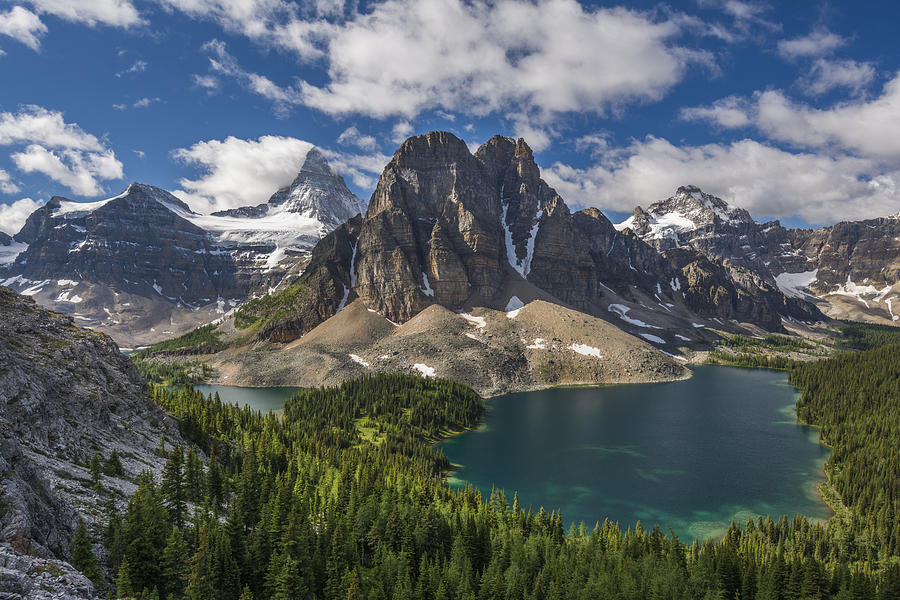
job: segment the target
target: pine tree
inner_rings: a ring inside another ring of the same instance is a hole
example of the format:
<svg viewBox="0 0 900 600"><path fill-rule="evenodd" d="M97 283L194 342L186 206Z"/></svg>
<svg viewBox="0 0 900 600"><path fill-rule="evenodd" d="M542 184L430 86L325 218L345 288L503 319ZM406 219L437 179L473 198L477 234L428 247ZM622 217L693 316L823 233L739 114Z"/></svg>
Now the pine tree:
<svg viewBox="0 0 900 600"><path fill-rule="evenodd" d="M95 488L99 490L101 486L102 475L103 471L100 457L98 452L95 451L89 462L89 469L92 482Z"/></svg>
<svg viewBox="0 0 900 600"><path fill-rule="evenodd" d="M86 525L83 519L79 517L73 538L70 544L70 548L71 564L95 584L99 584L102 580L102 574L96 556L93 551L93 545L88 533Z"/></svg>
<svg viewBox="0 0 900 600"><path fill-rule="evenodd" d="M183 464L184 458L182 446L178 445L171 451L164 467L160 489L165 498L171 521L176 527L183 528L186 509L186 503Z"/></svg>
<svg viewBox="0 0 900 600"><path fill-rule="evenodd" d="M126 556L121 562L117 577L115 582L116 586L116 593L118 598L123 599L130 599L135 597L135 595L130 573L130 567Z"/></svg>
<svg viewBox="0 0 900 600"><path fill-rule="evenodd" d="M184 593L185 581L190 572L188 560L188 550L181 532L177 527L173 527L161 556L161 578L162 596L167 598L170 594L180 598Z"/></svg>
<svg viewBox="0 0 900 600"><path fill-rule="evenodd" d="M124 469L116 449L113 449L110 455L104 463L103 466L103 473L108 476L121 477L124 473Z"/></svg>

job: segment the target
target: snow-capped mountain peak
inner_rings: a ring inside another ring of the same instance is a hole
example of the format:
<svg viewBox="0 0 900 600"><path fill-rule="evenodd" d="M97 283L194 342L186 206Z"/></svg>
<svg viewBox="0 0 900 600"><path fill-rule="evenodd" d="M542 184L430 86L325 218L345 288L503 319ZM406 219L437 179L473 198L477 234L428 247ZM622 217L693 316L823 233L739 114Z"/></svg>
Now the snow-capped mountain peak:
<svg viewBox="0 0 900 600"><path fill-rule="evenodd" d="M665 200L650 205L646 211L638 206L629 218L614 226L619 230L629 228L641 237L652 239L663 239L668 238L678 241L679 235L705 227L714 227L718 225L735 225L754 222L747 210L731 206L719 197L704 192L696 186L688 185L679 187L674 195Z"/></svg>

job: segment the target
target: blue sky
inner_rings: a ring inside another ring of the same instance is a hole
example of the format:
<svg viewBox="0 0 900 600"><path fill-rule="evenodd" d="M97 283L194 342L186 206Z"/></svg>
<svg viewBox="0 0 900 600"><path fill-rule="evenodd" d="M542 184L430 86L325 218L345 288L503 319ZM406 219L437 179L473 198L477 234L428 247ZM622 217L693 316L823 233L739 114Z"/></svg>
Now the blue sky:
<svg viewBox="0 0 900 600"><path fill-rule="evenodd" d="M290 181L308 144L320 146L357 195L367 201L386 161L405 136L434 129L452 130L474 148L495 133L526 137L546 177L572 207L598 206L614 219L670 195L679 184L695 184L749 210L757 219L776 218L797 226L888 215L900 212L900 56L891 24L900 22L900 4L893 2L838 3L707 0L661 3L637 2L398 0L371 2L260 0L0 0L0 197L0 231L15 232L29 212L54 195L86 200L115 195L133 179L172 190L199 211L263 202L278 187Z"/></svg>

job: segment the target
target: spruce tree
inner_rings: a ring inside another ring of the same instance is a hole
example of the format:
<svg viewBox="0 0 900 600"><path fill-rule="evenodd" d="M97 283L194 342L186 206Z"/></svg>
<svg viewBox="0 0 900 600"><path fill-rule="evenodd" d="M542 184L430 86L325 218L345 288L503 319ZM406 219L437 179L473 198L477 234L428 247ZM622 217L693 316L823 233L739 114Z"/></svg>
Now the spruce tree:
<svg viewBox="0 0 900 600"><path fill-rule="evenodd" d="M104 463L103 466L103 474L110 476L121 477L124 473L124 469L116 449L113 449L110 455Z"/></svg>
<svg viewBox="0 0 900 600"><path fill-rule="evenodd" d="M127 600L135 597L135 594L132 581L127 556L122 561L119 568L117 577L115 582L116 586L116 594L119 599Z"/></svg>
<svg viewBox="0 0 900 600"><path fill-rule="evenodd" d="M164 467L160 489L165 499L165 503L168 509L171 521L176 527L183 528L186 509L186 504L184 474L183 468L184 458L182 446L178 445L171 451Z"/></svg>
<svg viewBox="0 0 900 600"><path fill-rule="evenodd" d="M73 537L70 544L70 548L71 564L82 573L97 586L102 580L102 574L96 556L93 551L93 545L83 518L79 517Z"/></svg>
<svg viewBox="0 0 900 600"><path fill-rule="evenodd" d="M188 562L188 549L181 532L177 527L173 527L161 556L161 595L167 598L170 594L180 598L184 593L185 581L190 572L190 566Z"/></svg>

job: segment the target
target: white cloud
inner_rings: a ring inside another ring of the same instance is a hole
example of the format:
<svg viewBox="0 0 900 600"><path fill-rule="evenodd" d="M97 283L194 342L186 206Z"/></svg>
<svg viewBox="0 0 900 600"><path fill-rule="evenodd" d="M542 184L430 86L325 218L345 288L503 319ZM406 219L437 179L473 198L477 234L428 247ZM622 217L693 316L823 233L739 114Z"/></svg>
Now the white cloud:
<svg viewBox="0 0 900 600"><path fill-rule="evenodd" d="M232 136L222 140L201 141L188 148L178 149L173 152L174 157L200 170L199 177L194 179L184 178L179 181L183 189L172 192L186 202L197 212L206 213L263 203L278 189L291 183L296 176L312 144L292 137L263 136L257 139L240 139ZM358 154L340 152L319 148L334 170L360 187L373 187L379 175L391 157L380 153Z"/></svg>
<svg viewBox="0 0 900 600"><path fill-rule="evenodd" d="M599 133L589 134L580 137L575 140L575 148L578 153L588 153L593 159L600 156L610 148L609 139L605 134Z"/></svg>
<svg viewBox="0 0 900 600"><path fill-rule="evenodd" d="M128 74L141 73L146 71L148 64L147 62L142 60L137 60L131 67L115 74L117 78L121 78L123 75Z"/></svg>
<svg viewBox="0 0 900 600"><path fill-rule="evenodd" d="M544 171L544 178L572 204L597 207L601 209L629 212L637 205L646 206L671 195L679 185L693 184L759 216L800 217L811 223L821 223L880 216L896 213L900 207L900 168L887 166L877 161L843 155L834 157L810 153L792 153L748 139L726 144L711 144L700 146L676 146L662 138L649 137L605 155L606 160L590 168L577 169L558 162Z"/></svg>
<svg viewBox="0 0 900 600"><path fill-rule="evenodd" d="M144 23L137 10L130 0L23 0L33 7L38 14L50 14L69 21L94 26L98 24L126 28Z"/></svg>
<svg viewBox="0 0 900 600"><path fill-rule="evenodd" d="M341 133L337 139L337 143L344 145L350 145L362 149L360 150L371 152L377 149L378 144L374 136L362 134L356 126L351 126Z"/></svg>
<svg viewBox="0 0 900 600"><path fill-rule="evenodd" d="M0 114L0 146L26 146L24 150L13 154L11 158L19 169L27 173L38 172L44 174L79 195L94 196L104 193L100 181L123 178L122 163L117 160L113 151L94 135L86 132L76 124L65 122L62 113L37 106L30 105L22 108L16 113L5 112Z"/></svg>
<svg viewBox="0 0 900 600"><path fill-rule="evenodd" d="M316 59L322 57L321 42L333 26L323 19L302 20L298 4L281 0L159 0L164 7L181 11L192 17L211 20L228 32L244 35L253 41L295 53L303 59ZM335 11L328 9L328 2L323 2L322 7L326 9L326 14L333 15ZM321 12L315 16L324 16Z"/></svg>
<svg viewBox="0 0 900 600"><path fill-rule="evenodd" d="M413 125L408 121L402 120L395 123L392 128L392 134L391 141L398 144L406 140L413 133L414 129Z"/></svg>
<svg viewBox="0 0 900 600"><path fill-rule="evenodd" d="M41 36L47 32L47 28L37 15L26 9L15 5L11 10L5 13L0 13L0 34L10 37L24 44L36 52L39 48Z"/></svg>
<svg viewBox="0 0 900 600"><path fill-rule="evenodd" d="M847 43L847 39L831 32L824 28L820 28L813 31L808 35L778 42L777 47L778 52L783 58L792 59L823 56L829 54Z"/></svg>
<svg viewBox="0 0 900 600"><path fill-rule="evenodd" d="M32 200L31 198L24 198L9 204L0 204L0 231L10 235L14 235L20 231L28 216L43 205L44 202Z"/></svg>
<svg viewBox="0 0 900 600"><path fill-rule="evenodd" d="M9 145L17 143L34 142L53 148L63 148L88 151L98 151L103 149L102 143L93 135L85 132L76 124L66 123L61 112L49 110L40 106L26 105L18 113L0 112L0 145Z"/></svg>
<svg viewBox="0 0 900 600"><path fill-rule="evenodd" d="M100 184L101 180L121 179L123 175L123 165L115 156L112 150L86 153L73 150L62 150L52 151L38 144L31 144L22 152L12 154L11 158L19 169L26 173L39 172L68 188L77 195L88 196L97 196L106 192Z"/></svg>
<svg viewBox="0 0 900 600"><path fill-rule="evenodd" d="M264 76L247 71L240 66L235 58L227 52L224 43L218 40L212 40L203 45L203 50L209 53L210 68L215 73L234 77L252 92L272 101L276 116L286 118L289 114L292 105L302 104L300 92L292 87L282 87ZM202 83L195 79L195 83Z"/></svg>
<svg viewBox="0 0 900 600"><path fill-rule="evenodd" d="M745 122L753 125L771 139L792 144L800 147L849 151L864 156L900 160L900 72L886 83L880 96L873 99L858 99L837 104L828 108L820 108L794 102L786 97L783 92L775 90L757 92L751 100L744 100L727 98L707 107L685 109L682 114L689 118L708 120L718 125L727 127L743 126ZM726 112L723 107L733 110L733 114Z"/></svg>
<svg viewBox="0 0 900 600"><path fill-rule="evenodd" d="M320 148L334 170L350 180L356 187L367 189L374 189L379 176L387 163L391 160L391 156L378 152L367 154L356 154L340 152Z"/></svg>
<svg viewBox="0 0 900 600"><path fill-rule="evenodd" d="M8 172L0 168L0 192L8 194L12 194L18 192L19 188L12 179Z"/></svg>
<svg viewBox="0 0 900 600"><path fill-rule="evenodd" d="M329 83L320 87L301 81L303 103L330 114L360 113L376 117L399 115L410 118L429 108L484 114L507 109L510 105L545 114L584 110L604 115L628 102L657 100L681 79L688 64L703 59L700 55L669 43L680 33L676 24L666 21L654 22L641 13L620 9L586 10L574 0L547 0L529 3L506 0L489 4L481 2L464 3L459 0L391 0L333 30L327 44Z"/></svg>
<svg viewBox="0 0 900 600"><path fill-rule="evenodd" d="M622 8L585 8L575 0L500 0L496 2L452 0L388 0L344 20L303 20L292 6L280 0L246 0L238 3L221 0L165 0L168 6L195 16L212 19L225 28L281 50L296 53L301 60L320 60L327 65L328 78L322 86L303 81L280 84L263 75L244 70L217 40L207 45L213 74L233 76L251 91L272 100L278 113L285 115L292 105L302 104L333 115L358 114L382 118L398 116L410 119L425 111L463 112L478 115L495 113L539 129L552 115L574 111L619 115L626 104L658 100L683 77L690 64L713 64L710 53L676 45L673 40L684 32L680 19L662 19Z"/></svg>
<svg viewBox="0 0 900 600"><path fill-rule="evenodd" d="M134 108L144 108L149 106L154 103L160 102L162 100L158 97L151 98L145 97L136 101L133 105Z"/></svg>
<svg viewBox="0 0 900 600"><path fill-rule="evenodd" d="M680 115L683 120L701 120L708 121L725 128L739 128L748 126L752 123L749 114L750 108L746 100L735 96L730 96L714 102L710 107L693 107L682 109Z"/></svg>
<svg viewBox="0 0 900 600"><path fill-rule="evenodd" d="M192 80L194 85L212 92L218 89L220 84L219 79L213 75L206 75L192 74Z"/></svg>
<svg viewBox="0 0 900 600"><path fill-rule="evenodd" d="M858 94L871 84L875 77L875 69L871 63L852 60L838 60L818 59L813 65L808 75L800 80L800 84L809 94L820 95L835 89L844 88Z"/></svg>
<svg viewBox="0 0 900 600"><path fill-rule="evenodd" d="M182 178L179 183L185 189L174 192L197 212L208 213L237 207L264 203L279 188L289 184L296 176L312 144L295 138L275 136L264 136L254 140L247 140L231 137L221 140L201 141L188 148L175 150L173 156L187 164L195 166L201 171L197 179Z"/></svg>

